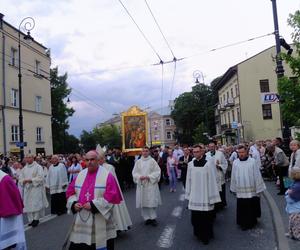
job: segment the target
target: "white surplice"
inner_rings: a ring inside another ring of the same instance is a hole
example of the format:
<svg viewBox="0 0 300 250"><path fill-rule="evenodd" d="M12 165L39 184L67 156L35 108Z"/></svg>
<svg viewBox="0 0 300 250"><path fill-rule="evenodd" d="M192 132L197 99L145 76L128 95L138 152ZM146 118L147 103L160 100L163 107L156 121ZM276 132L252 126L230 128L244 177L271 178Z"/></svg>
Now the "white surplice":
<svg viewBox="0 0 300 250"><path fill-rule="evenodd" d="M124 197L122 192L116 175L114 166L111 165L107 163L105 163L104 162L103 167L111 173L115 178L117 182L119 189L121 193L122 199L123 199L120 204L116 205L114 205L113 210L113 217L114 221L116 224L116 230L124 231L128 230L129 227L132 226L132 222L128 211Z"/></svg>
<svg viewBox="0 0 300 250"><path fill-rule="evenodd" d="M46 196L44 182L44 175L43 168L38 164L35 161L31 164L26 164L24 168L22 170L20 174L19 181L20 184L23 188L23 196L24 208L24 212L37 212L44 209L44 208L48 207L48 202ZM27 184L22 183L27 179L29 179L33 181L30 183L25 183Z"/></svg>
<svg viewBox="0 0 300 250"><path fill-rule="evenodd" d="M46 187L50 189L50 194L54 194L59 193L66 192L68 181L67 172L65 167L64 164L60 163L59 162L58 166L54 166L53 163L49 168L46 180Z"/></svg>
<svg viewBox="0 0 300 250"><path fill-rule="evenodd" d="M185 198L189 200L188 207L190 210L205 211L210 211L214 209L214 204L221 201L218 187L215 168L213 159L208 159L206 163L203 167L194 167L194 160L188 163L187 175L186 179Z"/></svg>
<svg viewBox="0 0 300 250"><path fill-rule="evenodd" d="M256 164L256 160L250 157L247 160L243 161L236 159L233 163L231 178L231 183L230 190L236 194L237 198L251 198L257 196L266 189L264 182L259 169Z"/></svg>
<svg viewBox="0 0 300 250"><path fill-rule="evenodd" d="M216 168L216 178L218 186L218 190L221 191L222 191L222 185L225 184L225 176L228 166L228 162L225 157L224 153L218 150L216 150L214 155L212 157L211 152L207 152L206 155L206 160L213 159L214 165L215 170ZM219 167L222 169L217 168L217 160L219 163Z"/></svg>
<svg viewBox="0 0 300 250"><path fill-rule="evenodd" d="M161 170L157 163L151 156L146 158L142 157L136 161L134 168L132 172L134 182L137 184L136 193L136 208L142 207L153 208L158 207L161 203L161 198L158 183L160 179L161 174ZM147 176L151 179L141 181L140 178L142 176Z"/></svg>

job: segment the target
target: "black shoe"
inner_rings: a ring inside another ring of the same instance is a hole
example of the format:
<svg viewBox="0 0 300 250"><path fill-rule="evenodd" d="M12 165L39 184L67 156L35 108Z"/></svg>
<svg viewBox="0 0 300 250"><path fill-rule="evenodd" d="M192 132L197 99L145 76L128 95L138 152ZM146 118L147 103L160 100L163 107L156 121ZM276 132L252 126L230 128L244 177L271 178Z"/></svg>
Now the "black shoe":
<svg viewBox="0 0 300 250"><path fill-rule="evenodd" d="M158 223L154 218L151 222L151 225L155 227L159 224Z"/></svg>
<svg viewBox="0 0 300 250"><path fill-rule="evenodd" d="M28 224L28 226L32 226L33 222L32 220L32 222Z"/></svg>
<svg viewBox="0 0 300 250"><path fill-rule="evenodd" d="M39 220L34 220L32 223L32 227L37 227L39 223Z"/></svg>
<svg viewBox="0 0 300 250"><path fill-rule="evenodd" d="M209 240L202 240L202 241L204 245L208 245L209 244Z"/></svg>
<svg viewBox="0 0 300 250"><path fill-rule="evenodd" d="M145 225L150 225L152 222L153 221L149 219L145 221Z"/></svg>

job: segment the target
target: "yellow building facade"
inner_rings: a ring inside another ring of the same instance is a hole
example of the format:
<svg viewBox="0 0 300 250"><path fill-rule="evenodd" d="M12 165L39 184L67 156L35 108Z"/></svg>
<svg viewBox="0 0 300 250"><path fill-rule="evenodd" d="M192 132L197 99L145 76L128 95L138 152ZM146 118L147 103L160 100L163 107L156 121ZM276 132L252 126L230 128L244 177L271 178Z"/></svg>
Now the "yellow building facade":
<svg viewBox="0 0 300 250"><path fill-rule="evenodd" d="M24 38L25 33L21 33L21 59L22 81L22 106L23 114L24 142L28 143L24 148L25 155L29 153L34 154L42 153L49 155L53 153L52 144L51 117L51 101L50 82L46 79L50 73L50 65L51 61L49 52L46 47L35 41L28 43ZM9 155L10 153L18 155L19 149L16 144L19 140L19 103L18 70L19 66L18 49L18 29L3 20L3 15L0 13L0 51L1 55L0 64L0 77L1 81L0 92L0 154Z"/></svg>
<svg viewBox="0 0 300 250"><path fill-rule="evenodd" d="M261 140L282 136L279 103L275 102L266 103L262 101L262 96L274 93L278 93L277 86L276 63L275 58L276 54L275 47L271 47L240 63L229 68L226 72L216 83L213 87L218 93L219 102L216 106L215 114L217 135L221 138L223 143L237 143L242 141ZM284 63L285 76L293 77L288 66Z"/></svg>

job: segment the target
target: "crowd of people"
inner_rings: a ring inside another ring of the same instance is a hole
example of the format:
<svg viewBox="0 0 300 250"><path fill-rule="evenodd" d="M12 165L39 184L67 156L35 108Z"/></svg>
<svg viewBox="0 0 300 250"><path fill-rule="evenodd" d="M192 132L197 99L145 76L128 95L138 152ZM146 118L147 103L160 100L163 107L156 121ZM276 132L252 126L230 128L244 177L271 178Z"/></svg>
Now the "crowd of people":
<svg viewBox="0 0 300 250"><path fill-rule="evenodd" d="M85 154L55 155L50 157L27 155L21 163L14 157L2 157L0 161L0 232L10 236L0 242L0 249L13 249L18 245L25 245L25 238L23 229L22 214L26 213L30 227L37 227L45 212L45 208L49 206L47 196L50 196L51 214L62 215L68 211L74 214L75 219L64 245L65 249L114 249L114 240L120 231L127 231L133 225L122 193L131 188L136 188L136 207L141 209L141 215L146 225L158 226L157 207L162 204L160 193L162 185L168 185L169 193L175 193L180 181L184 188L192 223L194 235L206 245L214 238L213 225L218 213L227 206L226 195L226 185L236 197L236 222L243 231L256 227L257 219L261 216L260 197L266 188L264 181L273 181L279 190L278 195L284 195L287 203L286 210L289 217L289 230L286 236L300 241L300 142L294 139L287 147L279 137L272 140L258 141L234 145L223 145L213 141L207 145L198 144L191 147L176 145L172 147L144 147L139 155L129 155L118 148L106 150L100 147ZM3 200L8 201L4 205Z"/></svg>

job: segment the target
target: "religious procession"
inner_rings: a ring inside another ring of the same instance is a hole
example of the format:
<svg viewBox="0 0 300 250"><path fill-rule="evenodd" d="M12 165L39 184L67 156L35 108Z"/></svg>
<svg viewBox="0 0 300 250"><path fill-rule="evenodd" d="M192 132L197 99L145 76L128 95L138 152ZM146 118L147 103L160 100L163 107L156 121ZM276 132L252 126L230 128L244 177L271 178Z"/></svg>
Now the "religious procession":
<svg viewBox="0 0 300 250"><path fill-rule="evenodd" d="M167 185L171 194L183 189L186 202L186 209L190 211L192 234L205 245L215 240L214 225L224 209L229 209L236 214L235 222L243 232L259 226L261 214L261 196L266 189L265 181L273 182L278 188L278 195L282 195L286 201L286 215L289 219L289 226L286 230L286 236L294 240L300 240L300 141L292 140L288 148L284 147L280 137L272 140L251 142L233 146L218 145L214 140L207 145L200 143L192 146L158 147L145 147L131 160L117 148L110 150L99 146L83 155L56 155L46 158L27 155L22 163L12 159L6 158L1 161L1 179L0 183L1 249L26 249L26 238L24 232L23 216L27 216L28 226L33 228L38 227L47 207L51 206L51 213L60 216L66 213L72 214L74 218L61 249L114 249L114 239L135 227L131 219L132 215L128 210L123 193L132 188L136 187L136 208L140 209L141 219L145 226L159 227L160 216L157 210L158 206L164 206L160 192ZM226 189L230 190L229 196L235 196L236 202L234 207L227 207ZM126 168L122 173L118 168ZM131 176L126 176L126 171L130 172Z"/></svg>

